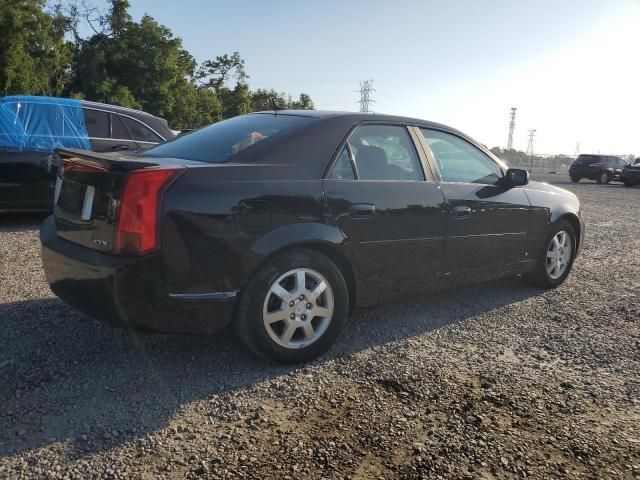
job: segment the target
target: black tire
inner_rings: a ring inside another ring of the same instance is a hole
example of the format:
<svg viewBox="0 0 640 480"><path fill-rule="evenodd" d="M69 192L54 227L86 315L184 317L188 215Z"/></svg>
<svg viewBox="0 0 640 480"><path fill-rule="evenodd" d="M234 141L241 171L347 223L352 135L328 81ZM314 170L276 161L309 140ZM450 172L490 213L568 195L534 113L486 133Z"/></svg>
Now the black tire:
<svg viewBox="0 0 640 480"><path fill-rule="evenodd" d="M251 351L264 358L278 363L291 364L307 362L323 354L333 345L343 328L348 316L349 294L345 280L339 268L325 255L310 249L296 249L279 254L265 264L253 277L243 291L234 324L236 332ZM263 321L263 310L270 288L282 275L299 268L310 269L322 275L328 284L333 295L333 314L326 329L314 342L307 346L293 349L281 345L271 338Z"/></svg>
<svg viewBox="0 0 640 480"><path fill-rule="evenodd" d="M537 262L533 270L524 274L523 277L531 284L538 287L548 289L556 288L564 282L571 271L575 259L577 246L575 229L567 220L560 220L554 224L544 243ZM571 241L571 255L564 273L557 279L552 278L547 270L547 253L553 239L559 232L563 230L569 234Z"/></svg>
<svg viewBox="0 0 640 480"><path fill-rule="evenodd" d="M605 184L609 183L610 179L610 175L608 172L604 171L599 173L597 179L597 183L601 184Z"/></svg>
<svg viewBox="0 0 640 480"><path fill-rule="evenodd" d="M570 176L571 181L574 183L576 183L580 181L580 177Z"/></svg>
<svg viewBox="0 0 640 480"><path fill-rule="evenodd" d="M626 180L625 179L624 184L627 187L632 187L634 186L634 182Z"/></svg>

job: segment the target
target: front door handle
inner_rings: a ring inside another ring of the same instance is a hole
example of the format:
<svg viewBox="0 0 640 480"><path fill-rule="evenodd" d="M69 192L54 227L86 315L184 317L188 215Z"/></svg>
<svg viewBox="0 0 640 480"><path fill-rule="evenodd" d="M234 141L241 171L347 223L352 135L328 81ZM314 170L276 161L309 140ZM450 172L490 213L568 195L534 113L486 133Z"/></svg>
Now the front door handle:
<svg viewBox="0 0 640 480"><path fill-rule="evenodd" d="M121 144L119 145L115 145L110 148L115 151L125 151L130 149L129 145Z"/></svg>
<svg viewBox="0 0 640 480"><path fill-rule="evenodd" d="M354 218L364 218L372 216L375 212L376 208L374 204L364 203L358 203L356 204L352 204L349 210L349 215Z"/></svg>
<svg viewBox="0 0 640 480"><path fill-rule="evenodd" d="M470 207L466 206L457 206L453 208L453 216L456 218L460 219L469 217L472 211Z"/></svg>

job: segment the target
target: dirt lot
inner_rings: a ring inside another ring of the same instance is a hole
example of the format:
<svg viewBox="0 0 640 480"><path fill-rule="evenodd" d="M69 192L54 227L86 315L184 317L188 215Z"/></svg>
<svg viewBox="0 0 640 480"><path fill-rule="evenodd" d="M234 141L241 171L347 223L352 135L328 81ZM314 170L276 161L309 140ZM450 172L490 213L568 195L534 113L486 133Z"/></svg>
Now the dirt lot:
<svg viewBox="0 0 640 480"><path fill-rule="evenodd" d="M67 306L52 295L41 272L37 226L42 217L0 217L0 478L358 478L640 478L640 189L583 182L577 185L558 182L581 197L588 228L587 242L569 280L556 291L544 292L529 287L520 279L507 279L408 299L353 317L333 352L312 364L298 368L267 365L255 359L226 331L211 339L116 332Z"/></svg>

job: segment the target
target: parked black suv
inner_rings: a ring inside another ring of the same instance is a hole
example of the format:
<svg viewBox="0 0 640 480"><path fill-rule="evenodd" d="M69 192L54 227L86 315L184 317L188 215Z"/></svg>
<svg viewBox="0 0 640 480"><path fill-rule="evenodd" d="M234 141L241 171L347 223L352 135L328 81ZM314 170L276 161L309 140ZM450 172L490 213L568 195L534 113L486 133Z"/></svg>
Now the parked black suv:
<svg viewBox="0 0 640 480"><path fill-rule="evenodd" d="M167 121L144 112L122 107L81 100L38 96L11 96L0 98L0 211L35 210L51 210L54 192L54 187L59 160L55 148L80 148L97 152L139 151L174 138L175 134L168 126Z"/></svg>
<svg viewBox="0 0 640 480"><path fill-rule="evenodd" d="M601 184L605 184L611 181L622 181L621 176L623 168L629 164L620 157L608 155L583 154L578 156L576 160L570 165L569 174L572 182L577 182L584 178L595 180Z"/></svg>

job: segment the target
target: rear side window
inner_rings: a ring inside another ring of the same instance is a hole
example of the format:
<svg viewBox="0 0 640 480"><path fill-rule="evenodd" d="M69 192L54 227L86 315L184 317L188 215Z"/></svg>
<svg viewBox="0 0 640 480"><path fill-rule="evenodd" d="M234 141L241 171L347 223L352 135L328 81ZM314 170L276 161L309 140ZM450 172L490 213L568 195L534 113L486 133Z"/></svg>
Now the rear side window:
<svg viewBox="0 0 640 480"><path fill-rule="evenodd" d="M112 122L112 138L115 139L127 140L131 140L130 134L123 121L123 117L116 114L111 114Z"/></svg>
<svg viewBox="0 0 640 480"><path fill-rule="evenodd" d="M332 179L347 180L354 180L355 178L353 167L351 161L349 152L347 147L345 146L340 154L337 159L328 177Z"/></svg>
<svg viewBox="0 0 640 480"><path fill-rule="evenodd" d="M314 118L281 114L253 114L231 118L179 137L172 141L147 150L143 155L159 157L173 157L212 163L218 163L223 162L233 155L254 145L270 137L289 131L300 128L314 120Z"/></svg>
<svg viewBox="0 0 640 480"><path fill-rule="evenodd" d="M149 128L140 122L129 117L119 116L122 122L130 133L132 140L143 142L158 143L163 140Z"/></svg>
<svg viewBox="0 0 640 480"><path fill-rule="evenodd" d="M391 180L420 181L425 179L419 159L412 140L406 128L401 126L373 125L365 125L357 128L349 138L348 143L354 157L359 180Z"/></svg>
<svg viewBox="0 0 640 480"><path fill-rule="evenodd" d="M577 165L588 165L593 163L594 164L600 163L602 159L600 157L593 155L581 155L575 160L574 164Z"/></svg>
<svg viewBox="0 0 640 480"><path fill-rule="evenodd" d="M109 115L107 112L84 108L85 122L89 138L95 138L106 139L110 138L108 119Z"/></svg>

